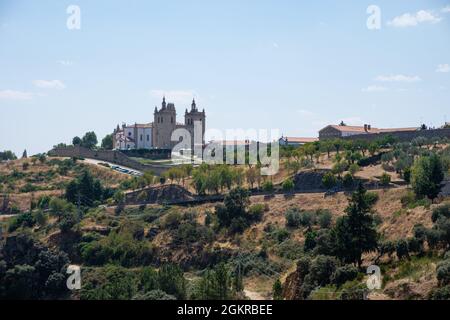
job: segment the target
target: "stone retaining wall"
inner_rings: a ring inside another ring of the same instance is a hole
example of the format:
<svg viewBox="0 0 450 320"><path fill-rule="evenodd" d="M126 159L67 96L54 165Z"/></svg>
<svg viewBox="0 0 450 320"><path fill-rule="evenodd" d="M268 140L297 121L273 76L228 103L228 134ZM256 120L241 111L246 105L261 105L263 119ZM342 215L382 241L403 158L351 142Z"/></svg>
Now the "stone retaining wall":
<svg viewBox="0 0 450 320"><path fill-rule="evenodd" d="M73 157L94 159L113 163L119 165L125 166L136 170L143 171L153 171L156 175L160 175L160 174L165 171L170 167L162 165L151 165L143 164L137 161L130 158L121 152L113 150L93 150L89 149L79 146L71 146L67 147L55 148L48 152L48 156L67 157Z"/></svg>

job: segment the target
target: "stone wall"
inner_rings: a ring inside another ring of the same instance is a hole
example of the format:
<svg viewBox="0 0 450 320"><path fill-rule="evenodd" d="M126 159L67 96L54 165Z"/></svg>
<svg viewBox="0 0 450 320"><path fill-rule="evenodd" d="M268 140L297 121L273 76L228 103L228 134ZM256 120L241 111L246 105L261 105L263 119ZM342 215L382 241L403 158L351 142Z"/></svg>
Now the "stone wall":
<svg viewBox="0 0 450 320"><path fill-rule="evenodd" d="M55 148L48 152L48 156L67 157L73 157L86 158L104 161L128 167L136 170L143 171L152 171L158 175L165 171L170 167L162 165L151 165L143 164L137 161L130 158L121 152L120 151L104 150L93 150L89 149L79 146L68 146L70 147Z"/></svg>
<svg viewBox="0 0 450 320"><path fill-rule="evenodd" d="M450 128L448 129L438 129L428 130L397 132L384 133L372 134L364 134L356 135L345 137L342 139L355 140L366 140L371 141L388 136L392 136L401 142L410 141L418 137L432 138L436 137L443 138L445 137L450 138Z"/></svg>

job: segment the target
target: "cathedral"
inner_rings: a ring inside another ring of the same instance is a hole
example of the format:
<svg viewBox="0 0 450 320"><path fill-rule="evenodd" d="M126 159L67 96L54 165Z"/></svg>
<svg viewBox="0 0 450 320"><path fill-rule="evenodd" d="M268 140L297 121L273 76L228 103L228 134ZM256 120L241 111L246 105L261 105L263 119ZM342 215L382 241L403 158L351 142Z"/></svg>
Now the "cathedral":
<svg viewBox="0 0 450 320"><path fill-rule="evenodd" d="M153 122L141 124L136 123L132 125L123 124L121 128L118 124L113 133L113 146L115 150L148 149L171 149L179 142L175 141L171 141L171 136L174 130L181 128L185 129L191 134L192 145L194 141L194 124L197 122L201 124L202 140L202 144L204 144L205 124L205 110L199 111L194 98L192 102L190 110L186 109L184 117L184 123L177 123L176 118L176 112L175 103L167 103L164 96L160 110L155 106Z"/></svg>

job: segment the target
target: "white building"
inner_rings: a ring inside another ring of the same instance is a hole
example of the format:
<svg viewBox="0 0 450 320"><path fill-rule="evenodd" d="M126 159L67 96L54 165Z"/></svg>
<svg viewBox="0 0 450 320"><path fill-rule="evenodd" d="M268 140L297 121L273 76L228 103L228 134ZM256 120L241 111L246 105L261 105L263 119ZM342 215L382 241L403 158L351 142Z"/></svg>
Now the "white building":
<svg viewBox="0 0 450 320"><path fill-rule="evenodd" d="M132 125L122 125L122 129L118 126L114 133L114 149L122 150L139 149L152 149L152 123L146 124L137 124Z"/></svg>
<svg viewBox="0 0 450 320"><path fill-rule="evenodd" d="M200 124L202 146L204 143L206 120L205 110L199 111L194 99L192 102L190 111L186 108L184 116L184 123L180 123L176 122L176 111L174 103L167 103L164 96L160 110L155 106L154 113L154 121L150 123L129 125L123 124L121 128L118 124L113 133L113 148L117 150L146 149L172 149L177 143L171 140L173 132L177 129L185 129L190 133L192 144L192 149L195 141L194 135L195 123Z"/></svg>

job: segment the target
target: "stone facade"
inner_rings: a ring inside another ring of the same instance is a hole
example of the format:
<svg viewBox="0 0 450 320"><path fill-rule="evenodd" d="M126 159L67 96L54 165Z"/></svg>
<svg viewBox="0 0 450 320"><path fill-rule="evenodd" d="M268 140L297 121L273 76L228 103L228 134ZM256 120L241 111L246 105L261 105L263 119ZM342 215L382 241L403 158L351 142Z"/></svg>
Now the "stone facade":
<svg viewBox="0 0 450 320"><path fill-rule="evenodd" d="M402 128L393 128L381 129L372 127L370 124L366 124L363 126L348 126L344 124L338 125L330 125L326 127L319 131L319 139L322 140L332 139L339 138L345 138L355 136L369 135L380 134L393 134L406 132L407 133L413 133L418 131L421 129L418 127Z"/></svg>
<svg viewBox="0 0 450 320"><path fill-rule="evenodd" d="M175 141L171 141L172 133L177 129L182 128L187 129L191 137L193 148L194 127L196 123L201 124L201 143L204 144L204 137L206 126L206 119L205 110L199 111L196 104L195 100L192 101L190 112L186 108L184 124L177 123L177 113L174 103L167 103L164 96L160 110L155 106L153 122L146 124L123 125L121 129L118 125L114 131L113 136L113 143L114 149L121 150L144 149L171 149L179 142Z"/></svg>

